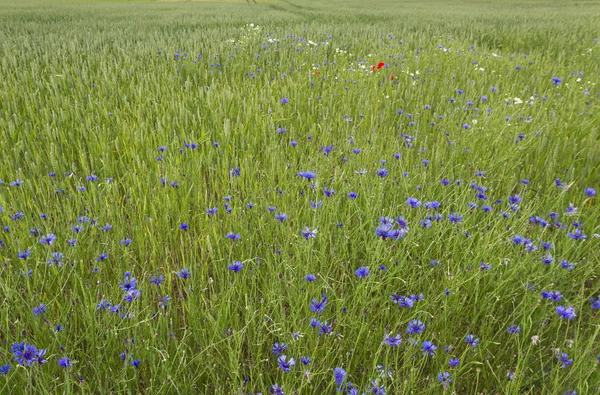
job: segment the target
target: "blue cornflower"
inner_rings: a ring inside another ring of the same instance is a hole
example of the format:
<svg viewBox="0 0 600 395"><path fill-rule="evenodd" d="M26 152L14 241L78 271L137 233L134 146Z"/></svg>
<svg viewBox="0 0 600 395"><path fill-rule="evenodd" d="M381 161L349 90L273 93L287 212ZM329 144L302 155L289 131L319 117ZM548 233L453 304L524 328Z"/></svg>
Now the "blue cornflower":
<svg viewBox="0 0 600 395"><path fill-rule="evenodd" d="M289 100L287 98L284 97L281 99L281 103L284 105L288 104Z"/></svg>
<svg viewBox="0 0 600 395"><path fill-rule="evenodd" d="M458 366L460 362L459 358L453 358L449 360L448 363L451 366L449 367L453 367L453 368Z"/></svg>
<svg viewBox="0 0 600 395"><path fill-rule="evenodd" d="M164 278L162 275L158 276L157 275L153 275L149 281L152 283L153 283L158 286L159 286L164 282Z"/></svg>
<svg viewBox="0 0 600 395"><path fill-rule="evenodd" d="M51 254L51 258L48 259L47 262L50 265L55 264L59 266L62 266L62 262L61 261L63 258L64 257L62 253L60 252L52 252Z"/></svg>
<svg viewBox="0 0 600 395"><path fill-rule="evenodd" d="M570 320L571 320L577 317L576 313L575 312L574 307L570 306L566 308L562 306L557 306L556 309L556 313L560 315L562 319L566 318Z"/></svg>
<svg viewBox="0 0 600 395"><path fill-rule="evenodd" d="M306 281L311 282L315 281L317 279L315 275L311 274L308 274L305 278Z"/></svg>
<svg viewBox="0 0 600 395"><path fill-rule="evenodd" d="M439 372L437 376L438 381L444 386L446 386L452 382L452 380L450 377L450 373L446 372Z"/></svg>
<svg viewBox="0 0 600 395"><path fill-rule="evenodd" d="M428 202L425 202L424 205L425 208L428 209L436 210L437 209L441 206L441 203L437 201L432 201Z"/></svg>
<svg viewBox="0 0 600 395"><path fill-rule="evenodd" d="M376 395L384 395L386 394L384 386L384 384L379 384L378 380L374 380L376 381L371 381L371 383L369 387L371 393L375 394Z"/></svg>
<svg viewBox="0 0 600 395"><path fill-rule="evenodd" d="M379 168L376 173L377 175L378 176L384 178L382 177L387 177L389 173L387 169L383 168Z"/></svg>
<svg viewBox="0 0 600 395"><path fill-rule="evenodd" d="M473 335L469 334L471 335L467 335L465 339L465 342L469 344L474 348L475 348L480 340Z"/></svg>
<svg viewBox="0 0 600 395"><path fill-rule="evenodd" d="M274 395L285 395L283 388L276 383L270 387L271 393Z"/></svg>
<svg viewBox="0 0 600 395"><path fill-rule="evenodd" d="M346 372L343 368L339 367L336 367L333 371L333 375L337 386L340 388L346 376Z"/></svg>
<svg viewBox="0 0 600 395"><path fill-rule="evenodd" d="M556 86L558 86L562 83L562 79L561 79L557 77L553 77L552 79L552 83Z"/></svg>
<svg viewBox="0 0 600 395"><path fill-rule="evenodd" d="M541 258L541 260L544 264L548 266L551 265L554 259L552 255L549 254Z"/></svg>
<svg viewBox="0 0 600 395"><path fill-rule="evenodd" d="M600 309L600 295L599 295L596 300L594 298L590 298L591 306L592 309Z"/></svg>
<svg viewBox="0 0 600 395"><path fill-rule="evenodd" d="M456 213L452 213L447 216L448 220L452 223L458 224L461 223L464 218L464 216L460 216Z"/></svg>
<svg viewBox="0 0 600 395"><path fill-rule="evenodd" d="M295 365L296 363L295 359L293 358L288 359L290 360L285 360L287 359L286 355L280 355L277 360L278 366L282 371L287 372L291 371L291 367Z"/></svg>
<svg viewBox="0 0 600 395"><path fill-rule="evenodd" d="M182 279L187 279L189 278L191 274L189 269L188 268L184 268L180 270L182 271L177 272L178 277L179 277Z"/></svg>
<svg viewBox="0 0 600 395"><path fill-rule="evenodd" d="M24 260L28 258L31 254L29 250L27 248L25 251L21 250L16 255L17 258L24 259Z"/></svg>
<svg viewBox="0 0 600 395"><path fill-rule="evenodd" d="M520 327L513 324L513 325L507 328L508 333L511 334L516 334L520 333L521 330Z"/></svg>
<svg viewBox="0 0 600 395"><path fill-rule="evenodd" d="M6 376L6 374L10 371L11 367L11 366L7 364L5 365L0 366L0 376Z"/></svg>
<svg viewBox="0 0 600 395"><path fill-rule="evenodd" d="M563 353L560 355L556 354L556 358L559 359L560 362L562 362L561 368L565 368L573 363L573 358L569 359L569 358L568 354L564 353Z"/></svg>
<svg viewBox="0 0 600 395"><path fill-rule="evenodd" d="M302 172L298 172L297 175L308 180L316 178L316 173L312 171L304 171Z"/></svg>
<svg viewBox="0 0 600 395"><path fill-rule="evenodd" d="M322 313L328 302L328 300L325 294L323 292L321 301L319 301L315 298L312 299L312 303L310 305L311 310L316 313Z"/></svg>
<svg viewBox="0 0 600 395"><path fill-rule="evenodd" d="M237 240L241 238L241 234L239 233L230 232L224 237L231 240Z"/></svg>
<svg viewBox="0 0 600 395"><path fill-rule="evenodd" d="M272 353L277 356L284 352L287 348L287 347L283 342L281 343L276 342L272 347Z"/></svg>
<svg viewBox="0 0 600 395"><path fill-rule="evenodd" d="M306 356L302 356L301 359L301 361L303 365L307 365L312 361L310 357Z"/></svg>
<svg viewBox="0 0 600 395"><path fill-rule="evenodd" d="M574 231L576 232L568 232L567 236L571 238L574 240L583 240L587 239L587 235L583 235L582 232L581 228L578 228Z"/></svg>
<svg viewBox="0 0 600 395"><path fill-rule="evenodd" d="M428 355L431 356L436 356L435 352L438 348L430 341L425 341L420 345L422 345L422 349L421 351L424 356Z"/></svg>
<svg viewBox="0 0 600 395"><path fill-rule="evenodd" d="M284 212L283 213L277 214L275 215L275 219L278 221L282 222L288 219L288 215Z"/></svg>
<svg viewBox="0 0 600 395"><path fill-rule="evenodd" d="M130 303L136 300L140 297L142 291L134 289L127 292L123 300L128 302Z"/></svg>
<svg viewBox="0 0 600 395"><path fill-rule="evenodd" d="M305 228L305 229L301 231L302 236L306 239L312 239L316 238L316 235L318 231L315 229L312 230L308 227Z"/></svg>
<svg viewBox="0 0 600 395"><path fill-rule="evenodd" d="M240 261L234 261L233 263L228 265L228 269L231 271L236 272L236 273L242 270L243 266L243 263Z"/></svg>
<svg viewBox="0 0 600 395"><path fill-rule="evenodd" d="M211 216L217 213L218 211L218 207L213 207L215 208L207 208L206 210L206 214L209 216Z"/></svg>
<svg viewBox="0 0 600 395"><path fill-rule="evenodd" d="M179 227L179 229L184 231L188 230L189 226L187 223L181 223Z"/></svg>
<svg viewBox="0 0 600 395"><path fill-rule="evenodd" d="M356 199L358 195L357 193L352 191L353 192L348 193L347 196L352 199Z"/></svg>
<svg viewBox="0 0 600 395"><path fill-rule="evenodd" d="M368 267L359 267L355 272L356 275L360 278L364 278L370 275L370 271Z"/></svg>
<svg viewBox="0 0 600 395"><path fill-rule="evenodd" d="M421 201L416 198L412 197L406 199L406 203L413 208L416 208L420 206L421 205Z"/></svg>
<svg viewBox="0 0 600 395"><path fill-rule="evenodd" d="M108 254L106 253L102 253L95 259L98 261L103 261L108 259Z"/></svg>
<svg viewBox="0 0 600 395"><path fill-rule="evenodd" d="M418 320L414 320L410 322L409 323L405 333L412 335L413 335L422 333L425 329L426 327L422 321Z"/></svg>
<svg viewBox="0 0 600 395"><path fill-rule="evenodd" d="M596 190L592 188L586 188L584 191L585 195L589 196L590 197L596 196Z"/></svg>
<svg viewBox="0 0 600 395"><path fill-rule="evenodd" d="M46 307L44 303L42 303L37 307L32 308L34 316L38 316L42 314L46 313Z"/></svg>
<svg viewBox="0 0 600 395"><path fill-rule="evenodd" d="M399 346L402 342L402 340L399 334L398 334L394 337L393 337L388 334L384 334L384 339L382 343L391 347L395 347Z"/></svg>
<svg viewBox="0 0 600 395"><path fill-rule="evenodd" d="M560 291L542 291L542 293L541 294L543 299L550 299L554 301L558 301L562 300L563 297Z"/></svg>
<svg viewBox="0 0 600 395"><path fill-rule="evenodd" d="M66 369L67 368L72 366L73 364L69 357L65 357L58 359L58 365Z"/></svg>
<svg viewBox="0 0 600 395"><path fill-rule="evenodd" d="M123 239L118 243L126 247L130 245L132 242L133 241L129 238L125 238L127 239Z"/></svg>
<svg viewBox="0 0 600 395"><path fill-rule="evenodd" d="M57 238L56 235L52 234L46 234L48 235L44 236L39 240L41 244L49 245L49 246L54 244Z"/></svg>
<svg viewBox="0 0 600 395"><path fill-rule="evenodd" d="M392 302L399 305L397 306L411 308L414 306L414 300L409 297L401 296L396 293L395 293L389 297L394 301Z"/></svg>
<svg viewBox="0 0 600 395"><path fill-rule="evenodd" d="M136 288L137 280L133 276L132 278L131 273L127 272L126 271L124 281L119 281L119 286L123 291L127 292Z"/></svg>
<svg viewBox="0 0 600 395"><path fill-rule="evenodd" d="M133 359L131 362L132 366L135 366L133 367L138 368L141 363L141 360L139 359Z"/></svg>
<svg viewBox="0 0 600 395"><path fill-rule="evenodd" d="M112 304L104 299L102 299L96 306L96 310L102 310L104 311L110 308Z"/></svg>

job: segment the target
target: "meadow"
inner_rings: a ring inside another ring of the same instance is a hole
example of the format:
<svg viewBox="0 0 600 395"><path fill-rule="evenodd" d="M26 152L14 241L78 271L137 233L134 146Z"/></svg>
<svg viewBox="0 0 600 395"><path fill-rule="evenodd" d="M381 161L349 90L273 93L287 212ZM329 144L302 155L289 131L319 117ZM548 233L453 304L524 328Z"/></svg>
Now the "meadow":
<svg viewBox="0 0 600 395"><path fill-rule="evenodd" d="M600 1L319 1L131 2L0 0L0 393L194 394L600 394L600 87Z"/></svg>

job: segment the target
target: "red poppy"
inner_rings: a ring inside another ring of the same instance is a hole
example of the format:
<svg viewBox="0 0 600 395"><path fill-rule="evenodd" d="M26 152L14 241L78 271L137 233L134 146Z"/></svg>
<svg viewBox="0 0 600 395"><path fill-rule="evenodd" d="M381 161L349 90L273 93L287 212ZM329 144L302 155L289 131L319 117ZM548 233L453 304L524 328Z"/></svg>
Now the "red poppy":
<svg viewBox="0 0 600 395"><path fill-rule="evenodd" d="M383 62L379 62L377 66L377 69L380 69L385 66L385 63Z"/></svg>
<svg viewBox="0 0 600 395"><path fill-rule="evenodd" d="M314 75L319 76L321 75L321 72L318 70L314 72Z"/></svg>
<svg viewBox="0 0 600 395"><path fill-rule="evenodd" d="M395 78L394 74L391 74L390 79L392 80L396 79Z"/></svg>

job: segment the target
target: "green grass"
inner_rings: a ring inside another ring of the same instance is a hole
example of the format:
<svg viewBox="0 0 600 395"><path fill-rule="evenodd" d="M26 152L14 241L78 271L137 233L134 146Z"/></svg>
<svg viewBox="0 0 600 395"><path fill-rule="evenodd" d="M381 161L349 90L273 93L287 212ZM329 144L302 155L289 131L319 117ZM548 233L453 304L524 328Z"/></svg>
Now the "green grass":
<svg viewBox="0 0 600 395"><path fill-rule="evenodd" d="M334 367L343 367L362 393L377 378L389 394L435 394L445 392L436 375L450 372L449 393L561 394L570 389L586 395L600 391L600 316L588 299L600 295L599 269L600 211L597 198L584 195L585 188L600 190L600 111L598 100L600 1L319 2L228 3L178 2L20 2L3 0L0 6L0 198L1 245L0 252L0 365L11 364L11 370L0 381L0 393L146 393L267 394L276 382L289 394L335 394ZM381 217L404 215L410 229L402 241L383 240L374 234ZM47 350L45 365L18 366L10 350L18 341ZM419 221L435 211L407 206L407 197L441 202L442 220L425 229ZM270 349L276 341L288 345L284 354L298 361L290 373L281 371ZM127 270L136 278L141 297L129 304L119 286ZM540 216L551 223L549 212L556 212L566 229L533 225L529 217ZM398 307L389 296L425 294L412 308ZM436 357L424 357L412 341L433 341L438 348ZM332 324L332 334L322 336L309 324L312 317ZM516 233L530 239L540 249L530 252L510 240ZM321 315L311 312L310 302L326 293L329 302ZM422 320L427 329L418 336L404 333L410 320ZM123 306L119 314L96 309L102 299ZM577 318L560 319L555 306L574 306ZM403 336L399 348L381 344L386 333ZM565 299L555 303L541 298L541 291L560 291ZM580 222L587 240L572 240L573 222ZM470 183L486 186L487 201L478 200ZM561 369L557 349L573 358L573 364ZM300 233L307 226L318 229L315 239L305 240ZM41 245L39 239L50 232L58 237L52 246ZM62 266L47 263L53 251L63 253ZM79 234L72 231L82 216L92 219ZM506 200L517 193L523 200L514 212ZM493 206L492 213L466 207L469 202ZM56 361L66 355L76 364L64 370ZM314 187L296 173L315 171ZM455 226L445 218L456 211L465 219ZM475 349L464 342L469 333L481 340ZM364 265L372 272L362 280L353 273ZM245 265L238 274L227 269L237 259ZM37 317L31 310L42 302L48 311ZM149 281L154 275L165 276L160 288ZM392 371L391 378L379 375L379 364ZM571 202L579 209L572 217L564 213ZM506 327L519 325L521 333L509 336ZM273 216L283 211L290 217L280 224ZM229 231L242 234L239 241L224 238ZM369 67L382 61L388 66L370 73ZM232 195L230 215L223 204L226 195ZM555 259L551 266L540 262L549 252ZM300 356L310 356L315 363L303 367ZM159 299L166 294L172 299L163 310ZM552 242L554 249L543 251L540 240ZM574 264L573 271L560 267L562 259ZM187 280L176 274L185 267L191 271ZM323 187L335 189L336 195L324 197ZM20 260L16 254L27 249L32 256ZM375 174L380 167L390 171L383 179ZM461 359L457 368L447 365L452 357ZM312 284L303 279L311 272L318 278ZM213 217L205 213L210 207L220 208ZM322 201L322 208L312 209L311 201ZM242 176L229 175L238 166ZM410 147L404 135L415 137ZM492 266L480 271L481 261ZM556 178L567 185L557 189ZM327 156L322 147L334 146Z"/></svg>

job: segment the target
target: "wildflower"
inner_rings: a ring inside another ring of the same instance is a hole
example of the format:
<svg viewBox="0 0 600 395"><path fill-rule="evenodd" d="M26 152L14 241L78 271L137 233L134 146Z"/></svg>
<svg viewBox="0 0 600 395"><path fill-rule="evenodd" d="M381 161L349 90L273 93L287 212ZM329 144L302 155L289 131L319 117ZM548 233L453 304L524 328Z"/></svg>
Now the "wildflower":
<svg viewBox="0 0 600 395"><path fill-rule="evenodd" d="M566 308L562 306L557 306L556 309L556 313L560 315L562 319L566 318L570 320L571 320L577 317L577 316L573 307L571 306L570 306Z"/></svg>
<svg viewBox="0 0 600 395"><path fill-rule="evenodd" d="M41 244L44 244L49 246L54 244L56 240L56 235L52 234L47 234L47 235L43 237L39 240Z"/></svg>
<svg viewBox="0 0 600 395"><path fill-rule="evenodd" d="M592 298L590 298L591 306L592 309L600 309L600 294L596 299Z"/></svg>
<svg viewBox="0 0 600 395"><path fill-rule="evenodd" d="M280 222L282 222L288 219L288 215L285 213L275 214L275 219Z"/></svg>
<svg viewBox="0 0 600 395"><path fill-rule="evenodd" d="M312 239L316 238L317 229L313 229L312 231L309 227L306 227L305 229L301 231L302 236L306 239Z"/></svg>
<svg viewBox="0 0 600 395"><path fill-rule="evenodd" d="M467 335L465 339L465 342L469 344L474 348L475 348L480 340L473 335L469 334L471 335Z"/></svg>
<svg viewBox="0 0 600 395"><path fill-rule="evenodd" d="M420 206L421 205L421 201L416 198L412 197L406 199L406 203L413 208L416 208Z"/></svg>
<svg viewBox="0 0 600 395"><path fill-rule="evenodd" d="M276 383L270 387L271 393L274 395L285 395L283 388Z"/></svg>
<svg viewBox="0 0 600 395"><path fill-rule="evenodd" d="M398 334L394 337L393 337L388 334L384 334L384 339L382 343L391 347L395 347L399 346L402 342L402 340L399 334Z"/></svg>
<svg viewBox="0 0 600 395"><path fill-rule="evenodd" d="M428 355L431 356L436 356L435 352L438 348L430 341L425 341L420 345L422 345L422 349L421 351L424 356Z"/></svg>
<svg viewBox="0 0 600 395"><path fill-rule="evenodd" d="M11 367L11 366L7 364L5 365L0 366L0 376L6 376L6 374L10 371Z"/></svg>
<svg viewBox="0 0 600 395"><path fill-rule="evenodd" d="M311 282L315 281L317 279L315 275L311 274L308 274L305 278L306 281Z"/></svg>
<svg viewBox="0 0 600 395"><path fill-rule="evenodd" d="M178 277L182 279L187 279L189 278L191 274L189 269L187 268L183 268L181 271L177 272Z"/></svg>
<svg viewBox="0 0 600 395"><path fill-rule="evenodd" d="M228 269L236 273L242 270L243 266L243 263L240 261L234 261L233 263L228 265Z"/></svg>
<svg viewBox="0 0 600 395"><path fill-rule="evenodd" d="M421 320L414 320L410 322L409 322L408 326L406 330L406 333L413 335L422 333L425 329L426 327Z"/></svg>
<svg viewBox="0 0 600 395"><path fill-rule="evenodd" d="M333 375L337 386L340 388L346 376L346 372L343 368L339 367L336 367L333 371Z"/></svg>
<svg viewBox="0 0 600 395"><path fill-rule="evenodd" d="M298 176L304 178L308 180L316 178L316 173L312 171L305 171L297 173Z"/></svg>
<svg viewBox="0 0 600 395"><path fill-rule="evenodd" d="M584 191L585 195L592 197L596 196L596 190L592 188L586 188Z"/></svg>
<svg viewBox="0 0 600 395"><path fill-rule="evenodd" d="M241 238L241 234L239 233L230 232L224 237L231 240L237 240Z"/></svg>
<svg viewBox="0 0 600 395"><path fill-rule="evenodd" d="M42 314L46 313L46 307L44 303L42 303L38 306L40 307L35 307L32 309L34 314L34 316L38 316Z"/></svg>
<svg viewBox="0 0 600 395"><path fill-rule="evenodd" d="M560 362L562 362L561 368L565 368L573 363L573 358L569 359L569 358L568 354L564 353L563 353L559 355L556 355L556 358L559 359Z"/></svg>
<svg viewBox="0 0 600 395"><path fill-rule="evenodd" d="M515 334L520 333L521 330L520 327L513 324L509 327L507 329L508 333L511 334Z"/></svg>
<svg viewBox="0 0 600 395"><path fill-rule="evenodd" d="M322 296L321 301L319 301L315 298L313 298L311 303L310 306L312 311L316 313L322 313L328 302L328 300L325 294L323 292Z"/></svg>
<svg viewBox="0 0 600 395"><path fill-rule="evenodd" d="M464 218L464 216L460 216L456 213L450 213L447 218L452 223L458 224L462 222Z"/></svg>
<svg viewBox="0 0 600 395"><path fill-rule="evenodd" d="M459 358L453 358L448 361L448 364L453 368L458 366L460 362Z"/></svg>
<svg viewBox="0 0 600 395"><path fill-rule="evenodd" d="M437 376L438 381L444 386L446 386L452 382L452 380L450 377L450 373L446 372L439 372Z"/></svg>
<svg viewBox="0 0 600 395"><path fill-rule="evenodd" d="M378 176L382 178L385 177L387 177L389 173L387 169L383 168L379 168L376 173L377 175Z"/></svg>
<svg viewBox="0 0 600 395"><path fill-rule="evenodd" d="M27 248L25 251L21 250L16 255L17 258L24 259L24 260L28 258L31 254L29 250Z"/></svg>
<svg viewBox="0 0 600 395"><path fill-rule="evenodd" d="M65 357L58 359L58 365L66 369L67 368L72 366L73 364L69 357Z"/></svg>
<svg viewBox="0 0 600 395"><path fill-rule="evenodd" d="M356 275L360 278L364 278L370 275L370 271L368 267L359 267L355 272Z"/></svg>
<svg viewBox="0 0 600 395"><path fill-rule="evenodd" d="M278 357L277 361L278 363L278 367L285 372L287 372L291 371L291 367L295 365L296 363L295 359L293 358L288 359L290 360L285 360L287 359L286 355L282 355Z"/></svg>

